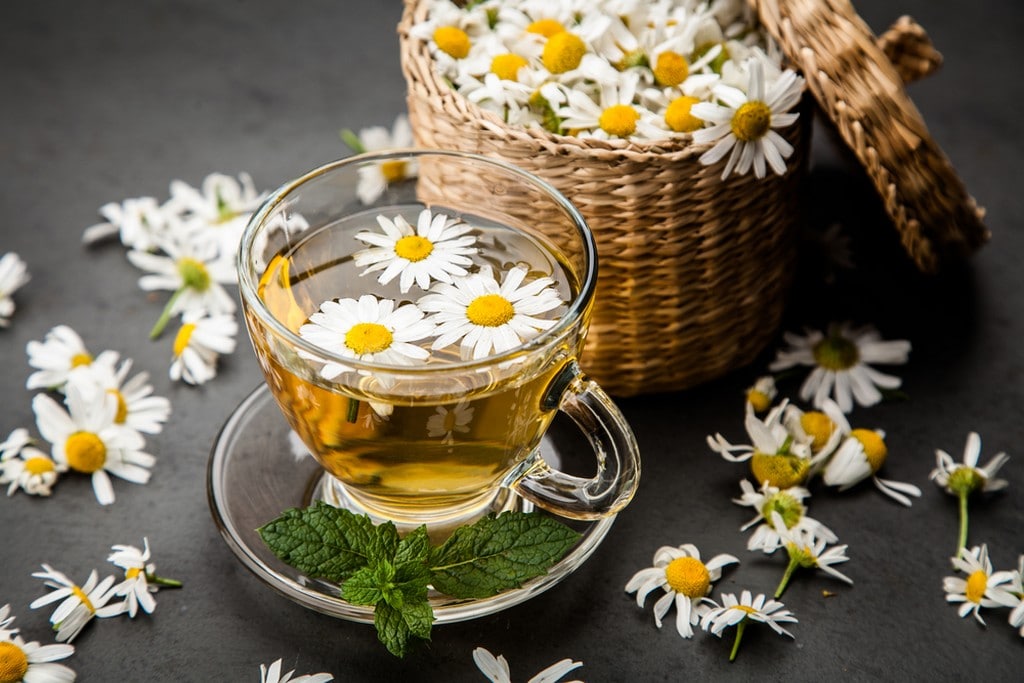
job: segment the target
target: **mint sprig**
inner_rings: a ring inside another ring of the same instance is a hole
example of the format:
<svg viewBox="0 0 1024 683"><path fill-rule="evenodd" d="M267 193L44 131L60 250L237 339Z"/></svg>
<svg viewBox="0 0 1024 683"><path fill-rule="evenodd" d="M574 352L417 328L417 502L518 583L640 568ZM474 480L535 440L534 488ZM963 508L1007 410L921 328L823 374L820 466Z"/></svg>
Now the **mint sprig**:
<svg viewBox="0 0 1024 683"><path fill-rule="evenodd" d="M368 517L318 502L307 509L290 509L258 530L265 543L280 559L312 578L318 578L341 584L342 597L351 604L374 606L374 621L379 640L396 656L404 656L412 637L429 640L434 617L428 598L428 587L458 599L481 599L521 586L525 581L543 574L579 541L580 534L550 517L513 511L484 517L471 525L460 527L440 546L433 547L423 526L401 538L392 522L374 526Z"/></svg>

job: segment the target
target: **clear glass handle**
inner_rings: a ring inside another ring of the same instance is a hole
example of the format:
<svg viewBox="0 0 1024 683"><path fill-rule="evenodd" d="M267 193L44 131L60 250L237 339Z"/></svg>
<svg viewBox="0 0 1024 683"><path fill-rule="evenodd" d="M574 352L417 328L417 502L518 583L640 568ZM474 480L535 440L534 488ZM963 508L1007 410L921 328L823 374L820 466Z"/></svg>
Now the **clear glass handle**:
<svg viewBox="0 0 1024 683"><path fill-rule="evenodd" d="M552 384L548 398L577 424L593 448L597 461L597 473L590 479L566 474L550 467L542 459L513 485L519 494L539 506L556 514L573 519L592 520L608 516L617 512L629 502L635 493L640 473L639 449L634 434L619 409L597 384L585 377L575 362L570 362Z"/></svg>

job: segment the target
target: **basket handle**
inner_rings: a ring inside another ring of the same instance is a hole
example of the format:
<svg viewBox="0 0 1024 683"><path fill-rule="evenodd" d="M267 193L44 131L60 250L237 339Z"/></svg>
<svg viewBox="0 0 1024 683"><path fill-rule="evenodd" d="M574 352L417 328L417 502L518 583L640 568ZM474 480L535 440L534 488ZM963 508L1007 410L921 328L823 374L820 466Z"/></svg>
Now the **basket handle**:
<svg viewBox="0 0 1024 683"><path fill-rule="evenodd" d="M905 84L913 82L931 74L941 66L943 59L941 54L934 47L924 28L909 16L905 15L892 24L888 30L876 39L877 44L892 63L901 79Z"/></svg>

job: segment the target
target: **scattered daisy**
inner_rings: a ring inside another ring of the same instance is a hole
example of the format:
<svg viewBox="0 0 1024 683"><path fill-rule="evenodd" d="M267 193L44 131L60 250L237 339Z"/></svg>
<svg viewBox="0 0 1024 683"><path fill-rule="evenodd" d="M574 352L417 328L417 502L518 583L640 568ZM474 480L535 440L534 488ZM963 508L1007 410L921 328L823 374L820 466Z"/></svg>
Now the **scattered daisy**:
<svg viewBox="0 0 1024 683"><path fill-rule="evenodd" d="M444 444L452 444L456 433L462 434L467 433L474 414L475 408L467 405L467 401L460 401L449 408L442 406L436 407L436 413L428 418L426 426L428 439L441 437Z"/></svg>
<svg viewBox="0 0 1024 683"><path fill-rule="evenodd" d="M500 286L489 266L483 266L478 272L457 280L453 284L437 283L418 303L423 310L434 315L429 319L438 325L432 349L440 350L460 341L460 354L463 359L481 359L493 354L500 354L513 349L557 324L558 319L544 319L536 316L556 310L563 302L550 277L539 277L523 285L528 273L526 267L516 266L507 271Z"/></svg>
<svg viewBox="0 0 1024 683"><path fill-rule="evenodd" d="M770 411L763 421L755 415L752 405L747 404L744 424L752 443L733 445L720 434L706 437L709 448L731 462L741 462L750 461L751 472L759 484L767 483L780 488L787 488L801 484L806 480L810 470L811 454L809 443L798 441L786 427L782 419L788 402L784 402Z"/></svg>
<svg viewBox="0 0 1024 683"><path fill-rule="evenodd" d="M758 378L753 385L746 390L746 399L756 413L762 413L768 410L771 406L778 393L774 378L769 375Z"/></svg>
<svg viewBox="0 0 1024 683"><path fill-rule="evenodd" d="M0 460L0 485L8 484L7 495L11 496L19 487L30 495L49 496L52 488L58 480L60 474L67 470L67 466L55 462L39 449L26 444L15 456Z"/></svg>
<svg viewBox="0 0 1024 683"><path fill-rule="evenodd" d="M848 413L852 410L854 401L861 406L871 406L883 400L879 388L890 390L900 388L901 379L881 372L867 364L903 364L907 362L911 347L910 342L905 340L883 341L876 329L870 326L855 328L848 323L830 325L827 336L818 330L808 330L804 336L788 333L783 336L790 348L780 350L769 368L773 372L801 365L815 367L800 388L800 399L813 402L814 406L820 408L830 393L843 412Z"/></svg>
<svg viewBox="0 0 1024 683"><path fill-rule="evenodd" d="M811 475L816 474L820 468L833 454L845 437L849 436L852 429L847 419L836 403L830 399L825 399L820 410L804 411L790 403L784 410L782 420L787 429L794 435L798 441L808 443L811 451Z"/></svg>
<svg viewBox="0 0 1024 683"><path fill-rule="evenodd" d="M93 244L116 235L125 247L141 251L150 251L156 249L167 228L170 214L152 197L129 198L120 203L110 202L100 208L99 213L107 220L84 229L82 241L87 244Z"/></svg>
<svg viewBox="0 0 1024 683"><path fill-rule="evenodd" d="M1017 600L1017 604L1011 611L1008 617L1008 623L1013 627L1019 629L1020 636L1024 638L1024 553L1018 558L1018 567L1015 572L1009 589L1011 593ZM0 613L0 627L2 627L2 613Z"/></svg>
<svg viewBox="0 0 1024 683"><path fill-rule="evenodd" d="M798 119L799 113L788 113L800 100L804 86L804 79L788 68L774 83L766 84L763 63L755 58L747 63L749 79L746 92L724 83L719 83L712 88L714 95L725 106L709 102L701 102L692 107L692 114L698 118L713 123L711 127L699 129L692 133L694 142L701 144L717 141L716 145L700 156L700 162L706 165L713 165L729 154L722 175L724 181L734 170L737 175L744 175L752 168L757 179L766 176L766 165L779 176L786 173L785 161L795 150L775 129L791 126Z"/></svg>
<svg viewBox="0 0 1024 683"><path fill-rule="evenodd" d="M841 492L870 477L875 485L881 492L905 506L910 507L912 503L910 497L921 497L921 491L917 486L907 483L883 479L876 475L885 462L888 454L884 431L859 428L851 430L825 466L822 478L826 485L838 487Z"/></svg>
<svg viewBox="0 0 1024 683"><path fill-rule="evenodd" d="M9 252L0 257L0 327L7 327L15 310L15 306L12 296L15 292L29 281L30 277L25 263L15 252Z"/></svg>
<svg viewBox="0 0 1024 683"><path fill-rule="evenodd" d="M95 364L88 367L77 368L70 373L68 382L80 382L84 391L96 393L108 393L116 397L117 407L114 422L147 434L156 434L160 433L171 412L171 405L169 400L163 397L153 396L153 388L149 383L149 374L143 371L128 379L133 362L126 358L116 370L113 366Z"/></svg>
<svg viewBox="0 0 1024 683"><path fill-rule="evenodd" d="M784 537L780 532L780 528L772 522L774 516L778 516L786 530L797 532L804 531L832 543L838 540L834 533L822 523L808 516L803 501L811 495L806 488L794 486L783 489L773 486L766 482L757 490L746 480L740 480L741 497L732 501L738 505L753 507L758 514L739 529L744 531L761 521L748 540L747 549L753 551L760 550L766 554L773 554L784 542Z"/></svg>
<svg viewBox="0 0 1024 683"><path fill-rule="evenodd" d="M64 325L58 325L48 331L43 341L29 341L26 346L29 366L38 369L27 378L26 389L48 389L62 391L72 368L94 364L102 364L113 366L117 363L120 354L109 350L104 351L95 357L87 350L81 337L71 327Z"/></svg>
<svg viewBox="0 0 1024 683"><path fill-rule="evenodd" d="M5 604L0 607L0 641L8 641L18 634L19 629L12 626L16 616L11 614L10 604Z"/></svg>
<svg viewBox="0 0 1024 683"><path fill-rule="evenodd" d="M22 680L26 683L72 683L76 678L76 673L67 666L54 662L71 656L75 650L74 646L65 644L56 644L41 646L37 641L25 642L19 635L0 641L0 670L4 675L6 680L15 683Z"/></svg>
<svg viewBox="0 0 1024 683"><path fill-rule="evenodd" d="M1008 589L1014 578L1014 572L1010 571L993 572L986 544L969 549L963 547L956 557L951 558L954 568L964 573L966 579L953 576L943 578L943 589L946 593L946 601L952 603L963 603L958 609L958 614L961 618L973 613L978 622L986 625L980 614L980 608L1007 607L1014 608L1018 606L1019 600Z"/></svg>
<svg viewBox="0 0 1024 683"><path fill-rule="evenodd" d="M23 428L15 428L2 443L0 441L0 462L4 461L17 455L27 446L32 444L33 440L27 429Z"/></svg>
<svg viewBox="0 0 1024 683"><path fill-rule="evenodd" d="M179 581L156 576L156 565L150 562L150 551L148 539L144 538L144 550L130 545L116 545L112 547L113 553L108 556L108 561L124 570L125 578L111 589L111 595L125 597L124 602L117 607L134 619L139 608L148 614L152 614L157 604L152 595L162 587L182 587Z"/></svg>
<svg viewBox="0 0 1024 683"><path fill-rule="evenodd" d="M271 664L269 668L264 665L260 664L260 683L326 683L334 680L333 674L321 673L309 675L301 675L297 677L292 677L294 670L286 672L282 675L281 671L282 667L282 659L278 659Z"/></svg>
<svg viewBox="0 0 1024 683"><path fill-rule="evenodd" d="M309 322L299 327L299 336L329 353L364 362L392 365L409 365L426 360L430 354L428 350L413 343L434 335L434 324L423 317L425 312L412 302L395 308L396 302L390 299L381 299L367 293L358 299L344 298L337 301L324 301L318 311L310 316ZM332 379L350 368L340 363L326 362L320 373L325 379Z"/></svg>
<svg viewBox="0 0 1024 683"><path fill-rule="evenodd" d="M744 630L749 622L765 623L778 634L793 637L791 633L782 627L779 623L796 623L797 619L782 603L775 600L768 599L762 593L755 596L745 589L738 601L734 594L723 594L721 607L712 601L713 606L706 611L701 620L702 628L720 637L725 628L737 625L737 631L730 657L730 662L736 658Z"/></svg>
<svg viewBox="0 0 1024 683"><path fill-rule="evenodd" d="M397 159L376 163L361 163L357 169L358 178L357 196L365 205L373 204L384 192L390 184L416 177L418 173L417 162L404 159ZM343 130L341 135L346 144L356 153L374 152L412 147L414 143L412 131L408 118L404 113L396 117L390 132L383 125L362 129L357 136L349 130Z"/></svg>
<svg viewBox="0 0 1024 683"><path fill-rule="evenodd" d="M217 362L221 354L231 354L235 350L238 325L234 316L229 314L211 315L189 312L182 317L182 324L177 333L173 345L173 356L169 371L170 378L175 381L182 380L189 384L198 385L216 377Z"/></svg>
<svg viewBox="0 0 1024 683"><path fill-rule="evenodd" d="M506 659L501 655L495 656L484 648L478 647L473 650L473 659L477 666L487 679L493 683L511 683L510 669ZM570 659L566 658L548 667L529 679L527 683L557 683L568 673L582 666L582 662L575 662ZM580 683L578 680L564 683Z"/></svg>
<svg viewBox="0 0 1024 683"><path fill-rule="evenodd" d="M676 626L679 635L685 638L691 638L693 634L692 626L698 623L706 608L702 601L710 592L712 583L721 577L722 567L739 562L736 557L726 554L717 555L706 563L701 561L699 550L693 544L685 544L678 547L663 546L654 554L654 566L637 572L624 587L627 593L637 592L637 605L643 608L647 595L654 590L660 588L666 593L653 605L656 627L661 628L663 618L674 603L677 609Z"/></svg>
<svg viewBox="0 0 1024 683"><path fill-rule="evenodd" d="M72 642L93 618L114 616L120 612L120 606L107 606L107 602L113 597L110 589L114 582L114 577L108 576L100 582L96 570L91 571L87 581L81 586L77 585L63 573L43 563L43 572L33 572L32 576L44 580L46 586L54 590L32 602L30 608L35 609L61 601L49 619L57 632L56 637L57 642Z"/></svg>
<svg viewBox="0 0 1024 683"><path fill-rule="evenodd" d="M442 213L432 215L428 208L420 212L415 229L400 215L392 219L380 215L376 219L384 234L367 231L356 233L355 238L372 246L353 255L356 267L365 267L362 275L382 270L376 281L385 285L398 277L400 291L406 294L414 283L422 290L428 290L432 281L452 283L454 276L467 276L466 267L472 265L471 255L477 253L472 227L458 219L453 219Z"/></svg>
<svg viewBox="0 0 1024 683"><path fill-rule="evenodd" d="M799 568L817 568L832 576L852 585L853 580L830 566L850 560L845 554L848 545L843 544L826 549L827 542L825 538L816 538L813 533L803 528L790 528L779 513L773 511L771 523L780 536L789 557L789 563L782 579L775 593L775 598L779 598L783 593L794 571Z"/></svg>
<svg viewBox="0 0 1024 683"><path fill-rule="evenodd" d="M127 427L113 423L118 405L113 395L104 395L101 400L89 400L73 385L69 385L67 397L68 411L46 394L36 394L32 404L40 434L52 444L52 458L58 463L80 473L91 475L93 488L98 501L104 505L112 504L115 499L109 473L140 485L148 482L155 457L141 451L145 442L139 433Z"/></svg>
<svg viewBox="0 0 1024 683"><path fill-rule="evenodd" d="M240 173L237 179L221 173L211 173L205 177L199 190L180 180L171 181L170 188L171 197L165 205L165 210L178 216L183 225L183 229L202 242L216 243L220 259L230 266L234 266L234 258L243 231L253 211L258 207L264 197L256 189L250 174Z"/></svg>

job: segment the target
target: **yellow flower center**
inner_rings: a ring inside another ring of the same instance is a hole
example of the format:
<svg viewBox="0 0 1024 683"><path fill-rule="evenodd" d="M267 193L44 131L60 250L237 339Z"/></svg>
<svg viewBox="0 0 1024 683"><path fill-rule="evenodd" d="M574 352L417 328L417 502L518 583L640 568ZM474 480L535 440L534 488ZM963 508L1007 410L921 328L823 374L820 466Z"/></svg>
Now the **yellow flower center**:
<svg viewBox="0 0 1024 683"><path fill-rule="evenodd" d="M517 81L519 69L528 65L527 60L521 56L511 53L506 53L495 56L492 60L490 70L502 80Z"/></svg>
<svg viewBox="0 0 1024 683"><path fill-rule="evenodd" d="M358 355L377 353L381 352L390 347L393 341L393 335L386 327L377 323L358 323L351 327L345 336L345 345Z"/></svg>
<svg viewBox="0 0 1024 683"><path fill-rule="evenodd" d="M653 69L653 74L659 85L666 86L675 86L685 81L689 73L689 68L688 63L685 57L677 53L670 51L666 51L659 55L656 64Z"/></svg>
<svg viewBox="0 0 1024 683"><path fill-rule="evenodd" d="M979 569L975 571L967 578L965 594L968 601L975 603L980 603L987 587L988 576L984 570Z"/></svg>
<svg viewBox="0 0 1024 683"><path fill-rule="evenodd" d="M12 642L0 642L0 683L15 683L22 680L28 670L29 663L27 657L22 649Z"/></svg>
<svg viewBox="0 0 1024 683"><path fill-rule="evenodd" d="M192 335L196 327L194 323L185 323L180 328L175 338L173 345L173 353L175 357L180 357L188 345Z"/></svg>
<svg viewBox="0 0 1024 683"><path fill-rule="evenodd" d="M710 584L710 575L705 565L698 559L691 557L680 557L671 561L665 568L666 581L675 592L685 595L693 599L700 598L706 595Z"/></svg>
<svg viewBox="0 0 1024 683"><path fill-rule="evenodd" d="M765 411L771 406L771 398L765 393L755 389L752 389L747 392L746 398L756 412L760 413Z"/></svg>
<svg viewBox="0 0 1024 683"><path fill-rule="evenodd" d="M617 104L606 108L599 117L599 127L610 135L621 137L627 137L636 131L636 123L640 116L638 112L631 106L623 104Z"/></svg>
<svg viewBox="0 0 1024 683"><path fill-rule="evenodd" d="M751 459L751 471L756 480L760 484L767 481L769 485L782 489L802 484L808 475L809 464L806 460L794 455L784 455L755 452Z"/></svg>
<svg viewBox="0 0 1024 683"><path fill-rule="evenodd" d="M543 64L552 74L560 74L574 69L578 67L586 50L583 40L571 32L563 31L550 37L544 47L542 55Z"/></svg>
<svg viewBox="0 0 1024 683"><path fill-rule="evenodd" d="M69 467L76 471L87 474L93 473L101 469L105 463L106 457L106 446L100 438L92 432L81 431L70 434L65 443L65 453Z"/></svg>
<svg viewBox="0 0 1024 683"><path fill-rule="evenodd" d="M25 470L35 476L41 475L50 472L54 472L54 466L52 461L46 457L36 456L27 460L24 465Z"/></svg>
<svg viewBox="0 0 1024 683"><path fill-rule="evenodd" d="M94 615L96 611L87 594L78 586L72 586L71 591L74 596L78 598L82 605L83 605Z"/></svg>
<svg viewBox="0 0 1024 683"><path fill-rule="evenodd" d="M735 606L735 608L748 614L753 614L758 611L751 606L745 605L740 604Z"/></svg>
<svg viewBox="0 0 1024 683"><path fill-rule="evenodd" d="M817 451L825 446L835 429L835 424L827 415L819 411L809 411L802 414L800 420L801 427L808 436L812 437L811 449Z"/></svg>
<svg viewBox="0 0 1024 683"><path fill-rule="evenodd" d="M79 353L72 356L71 361L71 367L76 368L82 366L87 366L91 364L94 358L88 353Z"/></svg>
<svg viewBox="0 0 1024 683"><path fill-rule="evenodd" d="M439 49L456 59L461 59L467 56L470 50L470 40L465 31L453 26L443 26L436 29L433 35L433 38Z"/></svg>
<svg viewBox="0 0 1024 683"><path fill-rule="evenodd" d="M114 420L116 424L124 424L126 420L128 408L123 394L117 389L107 389L107 393L114 395L117 401L117 408Z"/></svg>
<svg viewBox="0 0 1024 683"><path fill-rule="evenodd" d="M851 431L851 435L861 443L864 449L865 456L870 466L873 473L878 471L884 463L887 455L887 448L883 439L879 433L875 431L867 429L855 429Z"/></svg>
<svg viewBox="0 0 1024 683"><path fill-rule="evenodd" d="M549 38L557 34L565 31L564 27L558 20L548 18L532 22L526 29L526 32L540 35Z"/></svg>
<svg viewBox="0 0 1024 683"><path fill-rule="evenodd" d="M748 101L739 107L731 119L731 130L739 141L752 141L761 139L770 130L771 116L771 110L765 103L758 101Z"/></svg>
<svg viewBox="0 0 1024 683"><path fill-rule="evenodd" d="M177 265L179 273L183 281L183 286L201 292L207 291L211 283L211 278L205 264L193 258L186 257L178 260Z"/></svg>
<svg viewBox="0 0 1024 683"><path fill-rule="evenodd" d="M468 306L466 310L467 317L471 323L478 326L493 327L498 327L505 324L512 319L515 313L513 305L504 297L498 294L487 294L475 298Z"/></svg>
<svg viewBox="0 0 1024 683"><path fill-rule="evenodd" d="M406 179L406 172L407 162L400 160L391 160L380 163L380 170L386 182L391 183L400 181Z"/></svg>
<svg viewBox="0 0 1024 683"><path fill-rule="evenodd" d="M141 572L141 568L133 567L126 569L125 574L125 578L129 580L136 579Z"/></svg>
<svg viewBox="0 0 1024 683"><path fill-rule="evenodd" d="M444 418L443 427L444 431L449 432L453 432L457 424L457 415L454 410L450 410L445 414Z"/></svg>
<svg viewBox="0 0 1024 683"><path fill-rule="evenodd" d="M762 506L761 511L762 516L770 523L772 520L772 512L777 512L782 518L786 528L792 528L801 520L806 509L798 499L787 493L780 492L768 498Z"/></svg>
<svg viewBox="0 0 1024 683"><path fill-rule="evenodd" d="M680 96L672 101L666 110L665 117L666 124L674 131L679 132L692 132L703 127L704 121L692 115L691 110L692 106L700 101L698 98L687 96Z"/></svg>
<svg viewBox="0 0 1024 683"><path fill-rule="evenodd" d="M397 240L394 250L397 256L404 258L412 262L417 262L426 258L432 253L434 246L432 242L426 238L416 235L408 235Z"/></svg>
<svg viewBox="0 0 1024 683"><path fill-rule="evenodd" d="M815 344L812 350L813 358L818 365L828 370L839 371L848 369L856 365L860 358L858 347L854 342L841 336L829 336Z"/></svg>

